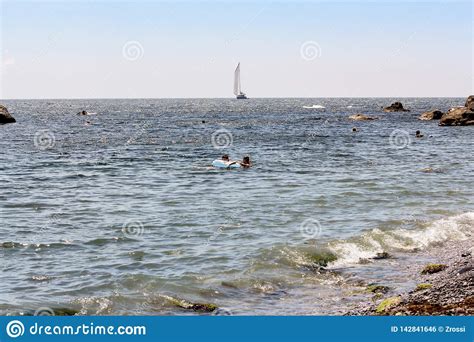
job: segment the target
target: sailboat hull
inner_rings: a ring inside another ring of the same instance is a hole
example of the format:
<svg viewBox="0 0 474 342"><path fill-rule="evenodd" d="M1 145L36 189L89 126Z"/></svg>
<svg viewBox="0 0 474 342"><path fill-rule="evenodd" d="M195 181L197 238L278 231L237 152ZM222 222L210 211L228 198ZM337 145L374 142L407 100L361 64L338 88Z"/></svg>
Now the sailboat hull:
<svg viewBox="0 0 474 342"><path fill-rule="evenodd" d="M247 99L246 95L244 94L240 94L235 97L238 99Z"/></svg>

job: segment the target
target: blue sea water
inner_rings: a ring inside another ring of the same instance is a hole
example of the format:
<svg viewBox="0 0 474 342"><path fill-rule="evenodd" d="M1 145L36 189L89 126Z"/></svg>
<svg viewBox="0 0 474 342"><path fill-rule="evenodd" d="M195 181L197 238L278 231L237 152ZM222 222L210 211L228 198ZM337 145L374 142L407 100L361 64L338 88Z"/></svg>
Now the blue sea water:
<svg viewBox="0 0 474 342"><path fill-rule="evenodd" d="M82 314L197 314L185 308L190 303L212 303L222 308L213 313L252 314L341 314L364 297L350 294L371 280L382 279L401 289L407 285L403 273L394 273L390 261L370 261L376 254L385 251L397 256L399 262L411 263L419 251L441 245L446 241L471 239L474 232L473 153L473 127L439 127L435 121L418 121L419 113L433 109L445 110L464 104L464 98L406 98L401 101L411 112L383 113L381 107L399 99L378 98L319 98L311 99L200 99L2 100L18 122L0 127L0 251L2 275L0 314L25 313L40 307L71 308ZM235 161L248 154L254 164L250 169L216 170L210 164L225 153ZM379 117L372 121L350 121L347 116L358 113ZM76 115L81 109L95 114L86 116ZM415 130L421 130L424 138L415 138Z"/></svg>

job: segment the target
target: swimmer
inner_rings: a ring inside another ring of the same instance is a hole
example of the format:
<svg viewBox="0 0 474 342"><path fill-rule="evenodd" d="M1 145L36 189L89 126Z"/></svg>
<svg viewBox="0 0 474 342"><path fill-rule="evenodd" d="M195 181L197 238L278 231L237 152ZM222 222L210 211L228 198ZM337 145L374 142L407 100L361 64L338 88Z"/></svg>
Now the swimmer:
<svg viewBox="0 0 474 342"><path fill-rule="evenodd" d="M251 161L249 156L245 156L242 161L236 161L232 162L228 165L229 169L231 165L239 163L242 168L250 168L252 165Z"/></svg>
<svg viewBox="0 0 474 342"><path fill-rule="evenodd" d="M242 162L240 162L241 167L245 168L249 168L253 165L252 164L250 160L250 157L248 156L246 156L244 157Z"/></svg>
<svg viewBox="0 0 474 342"><path fill-rule="evenodd" d="M418 129L416 132L416 138L421 138L425 135L421 134L421 133Z"/></svg>

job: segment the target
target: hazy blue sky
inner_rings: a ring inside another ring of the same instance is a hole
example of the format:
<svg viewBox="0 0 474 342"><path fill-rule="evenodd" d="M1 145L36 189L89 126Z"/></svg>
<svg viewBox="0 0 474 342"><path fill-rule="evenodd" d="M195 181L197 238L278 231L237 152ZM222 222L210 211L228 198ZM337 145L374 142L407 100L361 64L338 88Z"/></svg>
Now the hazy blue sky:
<svg viewBox="0 0 474 342"><path fill-rule="evenodd" d="M471 2L415 2L411 1L383 2L354 1L346 2L193 2L167 3L155 1L127 2L102 1L96 2L32 2L4 1L1 5L1 98L208 97L232 97L233 72L237 62L241 62L243 91L251 97L410 96L466 96L473 93L473 15Z"/></svg>

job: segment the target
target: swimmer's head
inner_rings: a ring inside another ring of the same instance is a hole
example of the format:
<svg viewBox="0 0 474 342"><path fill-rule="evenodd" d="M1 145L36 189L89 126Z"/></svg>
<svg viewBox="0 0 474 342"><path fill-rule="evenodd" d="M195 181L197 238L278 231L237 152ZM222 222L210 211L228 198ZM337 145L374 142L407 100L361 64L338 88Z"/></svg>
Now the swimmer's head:
<svg viewBox="0 0 474 342"><path fill-rule="evenodd" d="M355 127L353 127L352 130L352 132L357 132L357 128Z"/></svg>
<svg viewBox="0 0 474 342"><path fill-rule="evenodd" d="M250 164L250 157L249 156L245 156L243 159L243 162L247 164Z"/></svg>
<svg viewBox="0 0 474 342"><path fill-rule="evenodd" d="M417 130L416 133L416 135L420 135L421 134L420 130Z"/></svg>
<svg viewBox="0 0 474 342"><path fill-rule="evenodd" d="M222 160L227 161L229 161L229 156L226 154L222 156Z"/></svg>

